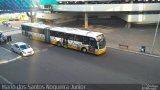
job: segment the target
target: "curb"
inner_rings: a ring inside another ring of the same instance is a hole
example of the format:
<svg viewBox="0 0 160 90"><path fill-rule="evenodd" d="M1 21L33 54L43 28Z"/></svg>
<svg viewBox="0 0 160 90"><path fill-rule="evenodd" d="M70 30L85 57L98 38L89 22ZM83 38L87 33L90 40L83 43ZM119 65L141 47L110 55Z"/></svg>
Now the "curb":
<svg viewBox="0 0 160 90"><path fill-rule="evenodd" d="M1 64L12 62L16 60L21 58L23 56L17 56L17 57L9 60L5 60L1 62L0 63Z"/></svg>
<svg viewBox="0 0 160 90"><path fill-rule="evenodd" d="M160 56L151 54L143 53L134 51L128 50L126 50L122 49L109 46L106 47L110 48L115 49L128 52L133 53L139 54L142 55L149 56L153 57L160 58Z"/></svg>

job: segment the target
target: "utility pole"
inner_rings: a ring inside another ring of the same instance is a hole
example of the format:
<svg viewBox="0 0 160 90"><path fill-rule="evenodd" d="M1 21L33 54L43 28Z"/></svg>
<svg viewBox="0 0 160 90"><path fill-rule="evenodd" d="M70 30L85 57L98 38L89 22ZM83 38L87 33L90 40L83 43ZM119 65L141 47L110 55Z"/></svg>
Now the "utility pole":
<svg viewBox="0 0 160 90"><path fill-rule="evenodd" d="M157 35L159 25L160 19L160 15L159 13L158 20L155 33L153 41L152 46L150 53L151 54L152 54L154 47Z"/></svg>

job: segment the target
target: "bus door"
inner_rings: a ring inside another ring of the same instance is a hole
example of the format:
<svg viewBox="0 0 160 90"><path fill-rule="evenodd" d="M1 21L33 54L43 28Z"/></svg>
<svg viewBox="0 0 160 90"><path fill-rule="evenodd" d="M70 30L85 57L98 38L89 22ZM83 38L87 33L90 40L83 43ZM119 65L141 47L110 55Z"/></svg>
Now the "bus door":
<svg viewBox="0 0 160 90"><path fill-rule="evenodd" d="M74 49L75 48L74 41L74 35L72 34L68 34L68 47Z"/></svg>
<svg viewBox="0 0 160 90"><path fill-rule="evenodd" d="M95 53L95 48L96 50L95 44L96 46L96 40L92 38L90 38L89 41L89 52L91 53Z"/></svg>
<svg viewBox="0 0 160 90"><path fill-rule="evenodd" d="M45 41L46 43L50 43L50 32L49 28L45 28L44 31L45 37Z"/></svg>
<svg viewBox="0 0 160 90"><path fill-rule="evenodd" d="M83 40L83 36L79 35L75 35L74 42L74 48L78 50L81 50Z"/></svg>
<svg viewBox="0 0 160 90"><path fill-rule="evenodd" d="M64 33L63 38L63 44L64 46L68 46L68 34L66 33Z"/></svg>
<svg viewBox="0 0 160 90"><path fill-rule="evenodd" d="M26 30L28 30L27 27L28 26L21 25L22 35L28 36L26 35L28 34Z"/></svg>
<svg viewBox="0 0 160 90"><path fill-rule="evenodd" d="M81 43L77 41L73 40L68 40L68 45L69 43L70 48L78 50L82 49L80 47Z"/></svg>
<svg viewBox="0 0 160 90"><path fill-rule="evenodd" d="M74 41L74 47L75 45L74 49L81 50L81 48L82 42L76 41Z"/></svg>

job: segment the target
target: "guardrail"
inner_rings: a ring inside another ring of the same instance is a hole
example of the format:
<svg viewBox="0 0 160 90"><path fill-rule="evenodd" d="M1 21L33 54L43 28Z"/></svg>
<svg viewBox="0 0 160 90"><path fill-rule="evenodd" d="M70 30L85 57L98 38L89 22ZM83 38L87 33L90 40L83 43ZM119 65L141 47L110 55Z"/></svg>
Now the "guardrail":
<svg viewBox="0 0 160 90"><path fill-rule="evenodd" d="M123 44L119 44L120 49L121 48L125 48L128 49L130 47L127 45Z"/></svg>

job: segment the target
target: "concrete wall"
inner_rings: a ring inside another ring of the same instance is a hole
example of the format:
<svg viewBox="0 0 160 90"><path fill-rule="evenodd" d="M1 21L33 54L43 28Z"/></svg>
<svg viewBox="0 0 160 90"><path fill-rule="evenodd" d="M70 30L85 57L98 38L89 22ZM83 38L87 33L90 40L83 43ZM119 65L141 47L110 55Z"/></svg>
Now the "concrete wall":
<svg viewBox="0 0 160 90"><path fill-rule="evenodd" d="M52 22L54 23L52 24L57 24L69 22L76 20L75 15L76 17L76 14L66 13L37 13L36 19L37 17L37 19L41 19L50 20Z"/></svg>
<svg viewBox="0 0 160 90"><path fill-rule="evenodd" d="M37 14L36 18L45 19L53 20L54 19L62 19L63 17L63 19L67 18L71 18L75 16L77 14L64 13L37 13Z"/></svg>
<svg viewBox="0 0 160 90"><path fill-rule="evenodd" d="M140 14L136 15L128 14L120 14L116 16L119 17L127 22L135 23L139 24L143 24L156 23L158 22L158 14Z"/></svg>

